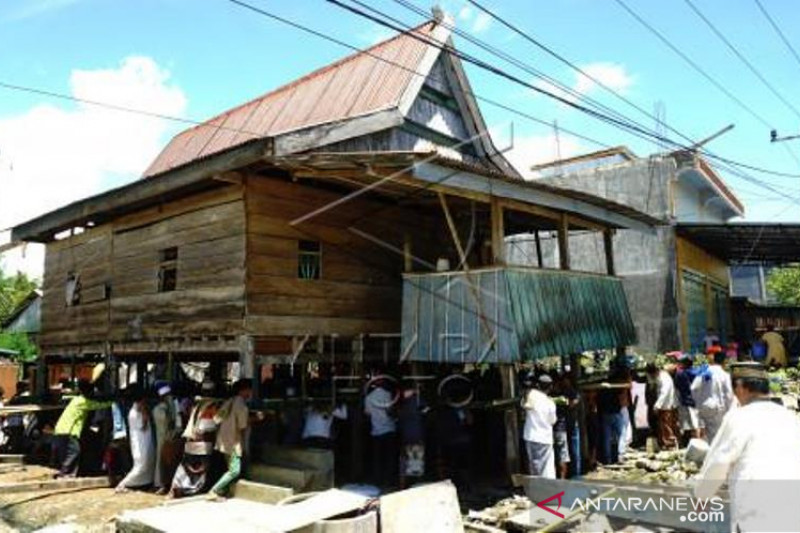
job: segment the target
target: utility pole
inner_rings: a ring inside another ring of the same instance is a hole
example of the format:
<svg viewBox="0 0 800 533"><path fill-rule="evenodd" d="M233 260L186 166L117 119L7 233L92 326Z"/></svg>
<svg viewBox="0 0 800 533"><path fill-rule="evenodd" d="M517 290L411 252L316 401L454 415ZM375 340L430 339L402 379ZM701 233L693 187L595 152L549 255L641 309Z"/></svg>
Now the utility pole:
<svg viewBox="0 0 800 533"><path fill-rule="evenodd" d="M770 133L770 142L772 143L800 139L800 135L793 135L781 137L778 136L777 130L773 129Z"/></svg>

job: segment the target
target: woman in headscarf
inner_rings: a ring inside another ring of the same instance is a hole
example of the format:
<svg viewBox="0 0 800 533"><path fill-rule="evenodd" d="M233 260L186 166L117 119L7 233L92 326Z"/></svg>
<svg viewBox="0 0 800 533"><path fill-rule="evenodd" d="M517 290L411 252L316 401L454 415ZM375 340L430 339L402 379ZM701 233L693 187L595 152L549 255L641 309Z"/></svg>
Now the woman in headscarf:
<svg viewBox="0 0 800 533"><path fill-rule="evenodd" d="M133 460L133 468L119 484L116 489L117 492L124 492L133 488L140 488L152 485L154 479L155 463L155 448L151 418L146 402L146 397L143 389L137 387L130 393L133 404L129 412L128 419L130 448Z"/></svg>

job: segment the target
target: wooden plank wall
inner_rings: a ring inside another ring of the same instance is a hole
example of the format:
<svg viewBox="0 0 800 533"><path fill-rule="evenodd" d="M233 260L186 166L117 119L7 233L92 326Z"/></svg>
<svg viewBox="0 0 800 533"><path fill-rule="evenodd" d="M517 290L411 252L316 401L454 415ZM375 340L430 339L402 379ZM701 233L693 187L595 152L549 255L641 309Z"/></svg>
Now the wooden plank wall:
<svg viewBox="0 0 800 533"><path fill-rule="evenodd" d="M114 224L113 276L115 280L111 305L110 339L115 340L134 340L151 338L217 334L236 335L242 332L244 309L244 294L245 226L243 188L237 184L173 202L161 209L154 209L121 219ZM178 247L177 271L177 289L170 292L158 293L159 251L171 247Z"/></svg>
<svg viewBox="0 0 800 533"><path fill-rule="evenodd" d="M83 350L103 351L106 340L117 342L171 338L193 335L235 335L243 332L244 294L245 225L243 190L241 185L232 185L184 198L165 205L141 211L69 238L47 244L42 311L42 353L69 353ZM176 291L158 293L159 251L173 246L178 248ZM71 307L65 305L65 283L69 271L80 275L81 286L81 303ZM110 285L110 299L102 298L104 284Z"/></svg>
<svg viewBox="0 0 800 533"><path fill-rule="evenodd" d="M109 320L109 301L100 297L101 289L111 279L111 226L92 228L81 234L62 240L50 243L46 247L43 285L41 346L43 353L48 353L51 347L77 344L103 346L107 336ZM66 282L70 271L78 275L81 287L81 304L74 306L66 306Z"/></svg>
<svg viewBox="0 0 800 533"><path fill-rule="evenodd" d="M378 245L350 230L351 226L367 233L402 252L405 233L418 236L418 245L415 252L433 262L434 252L423 239L432 232L431 222L410 211L387 207L361 197L336 206L308 220L295 225L290 222L340 198L341 194L304 184L263 177L248 176L246 198L248 223L247 332L257 335L281 335L326 334L354 335L360 333L399 332L400 326L403 256ZM298 279L298 244L300 239L319 241L322 245L321 279L313 280Z"/></svg>

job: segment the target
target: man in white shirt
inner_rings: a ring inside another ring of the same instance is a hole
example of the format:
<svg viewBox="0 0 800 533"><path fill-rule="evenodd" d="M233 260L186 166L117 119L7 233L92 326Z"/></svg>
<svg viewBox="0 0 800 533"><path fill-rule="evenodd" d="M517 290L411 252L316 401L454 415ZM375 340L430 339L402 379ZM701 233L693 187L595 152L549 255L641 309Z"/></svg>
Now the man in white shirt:
<svg viewBox="0 0 800 533"><path fill-rule="evenodd" d="M706 439L710 444L716 435L724 417L735 401L730 375L720 366L726 359L726 353L720 352L713 355L713 363L708 366L707 370L698 374L692 383L691 390L700 418L705 428Z"/></svg>
<svg viewBox="0 0 800 533"><path fill-rule="evenodd" d="M659 369L655 364L651 363L647 365L647 372L650 378L656 380L657 398L653 408L657 418L658 442L662 448L675 448L679 445L677 440L678 430L678 397L672 377L666 369Z"/></svg>
<svg viewBox="0 0 800 533"><path fill-rule="evenodd" d="M800 438L800 422L795 414L769 399L769 379L763 366L757 363L747 363L734 366L732 370L733 391L741 406L728 412L710 448L694 488L695 496L700 499L710 498L727 482L731 498L730 523L732 531L797 531L800 524L800 507L795 502L800 484L800 455L797 449Z"/></svg>
<svg viewBox="0 0 800 533"><path fill-rule="evenodd" d="M526 416L523 431L523 439L525 443L528 457L530 474L534 476L540 476L552 479L556 478L553 448L553 427L557 420L556 407L554 402L547 394L552 384L552 379L547 375L542 374L537 380L538 390L533 388L527 392L522 401L522 407L526 412Z"/></svg>
<svg viewBox="0 0 800 533"><path fill-rule="evenodd" d="M371 426L372 454L373 475L375 483L382 488L386 488L392 486L398 461L397 442L397 432L396 423L389 411L394 403L395 399L388 389L388 383L384 380L378 380L373 390L366 395L364 411L370 420Z"/></svg>
<svg viewBox="0 0 800 533"><path fill-rule="evenodd" d="M302 436L302 441L305 446L313 448L329 449L333 449L332 428L335 419L342 420L347 420L347 405L341 405L333 409L329 406L311 406L306 411L305 419Z"/></svg>

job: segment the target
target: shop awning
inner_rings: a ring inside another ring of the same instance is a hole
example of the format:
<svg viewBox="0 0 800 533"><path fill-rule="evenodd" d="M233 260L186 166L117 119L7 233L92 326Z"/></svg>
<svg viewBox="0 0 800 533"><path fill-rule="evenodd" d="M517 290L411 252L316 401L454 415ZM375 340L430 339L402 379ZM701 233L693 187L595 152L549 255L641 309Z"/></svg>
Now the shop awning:
<svg viewBox="0 0 800 533"><path fill-rule="evenodd" d="M676 227L678 234L693 242L713 255L731 264L763 263L772 264L786 264L800 261L800 224L764 223L751 223L715 224L708 223L680 224Z"/></svg>

